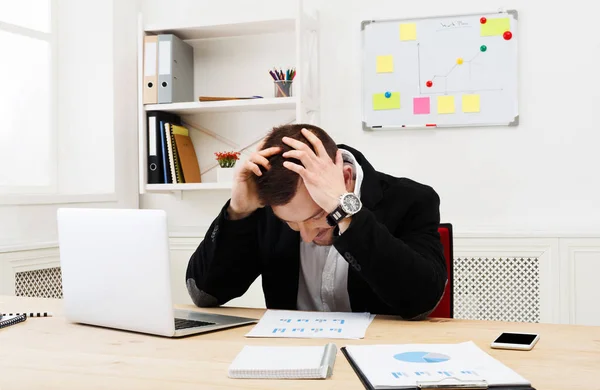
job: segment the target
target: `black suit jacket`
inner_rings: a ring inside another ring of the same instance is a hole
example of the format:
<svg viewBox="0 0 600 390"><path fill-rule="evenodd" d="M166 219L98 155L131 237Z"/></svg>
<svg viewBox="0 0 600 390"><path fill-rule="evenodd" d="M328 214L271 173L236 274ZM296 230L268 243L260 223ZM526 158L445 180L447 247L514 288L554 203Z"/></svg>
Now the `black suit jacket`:
<svg viewBox="0 0 600 390"><path fill-rule="evenodd" d="M333 242L334 247L350 264L347 284L352 311L399 315L406 319L420 318L432 311L441 298L447 278L446 265L438 231L440 220L438 195L432 188L406 178L398 178L376 171L359 151L345 145L338 146L353 153L364 174L361 189L362 210L353 216L349 228ZM229 200L212 224L188 264L186 279L188 290L195 304L199 306L214 306L223 304L244 294L255 279L260 275L267 308L296 310L300 260L300 235L275 216L270 207L261 208L242 220L229 220L226 215Z"/></svg>

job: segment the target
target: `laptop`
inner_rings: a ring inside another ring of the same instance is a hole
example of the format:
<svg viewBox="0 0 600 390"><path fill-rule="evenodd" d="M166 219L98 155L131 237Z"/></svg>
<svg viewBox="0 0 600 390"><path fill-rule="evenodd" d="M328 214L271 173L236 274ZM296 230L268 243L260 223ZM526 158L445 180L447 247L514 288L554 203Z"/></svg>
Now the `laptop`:
<svg viewBox="0 0 600 390"><path fill-rule="evenodd" d="M57 212L58 235L65 315L68 321L72 322L169 337L179 337L256 323L257 319L176 309L173 304L172 298L167 217L164 210L85 208L60 208ZM185 283L185 275L177 275L173 282Z"/></svg>

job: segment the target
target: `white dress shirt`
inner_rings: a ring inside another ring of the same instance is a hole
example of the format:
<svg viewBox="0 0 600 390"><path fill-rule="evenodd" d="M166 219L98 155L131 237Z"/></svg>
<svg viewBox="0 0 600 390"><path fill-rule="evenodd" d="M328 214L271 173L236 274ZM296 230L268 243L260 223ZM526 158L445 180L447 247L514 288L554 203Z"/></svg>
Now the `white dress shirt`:
<svg viewBox="0 0 600 390"><path fill-rule="evenodd" d="M348 268L349 264L339 253L334 246L321 246L311 243L300 242L300 270L297 303L297 310L314 311L345 312L351 312L349 296L347 289ZM362 169L352 154L341 148L344 165L351 165L355 178L354 192L359 198L363 173Z"/></svg>

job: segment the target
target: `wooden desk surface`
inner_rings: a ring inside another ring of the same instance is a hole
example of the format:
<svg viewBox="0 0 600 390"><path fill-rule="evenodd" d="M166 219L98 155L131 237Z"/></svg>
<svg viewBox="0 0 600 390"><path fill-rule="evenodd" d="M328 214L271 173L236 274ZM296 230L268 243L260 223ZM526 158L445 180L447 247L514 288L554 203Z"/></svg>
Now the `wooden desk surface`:
<svg viewBox="0 0 600 390"><path fill-rule="evenodd" d="M23 323L0 329L0 389L161 389L268 389L272 388L351 389L364 389L341 352L337 356L333 377L327 380L304 381L252 380L228 379L227 367L244 345L321 345L329 340L305 339L260 339L243 337L253 325L179 339L173 339L68 323L62 315L61 300L21 298L0 296L0 308L3 312L28 311L53 311L53 318L29 318ZM537 389L600 389L600 327L467 321L442 319L417 322L404 322L389 317L377 316L367 331L365 340L334 340L339 347L349 344L404 343L451 343L472 340L481 348L531 381ZM489 349L489 343L502 331L538 332L542 336L535 348L528 352L497 350ZM251 309L220 308L207 311L261 318L263 310Z"/></svg>

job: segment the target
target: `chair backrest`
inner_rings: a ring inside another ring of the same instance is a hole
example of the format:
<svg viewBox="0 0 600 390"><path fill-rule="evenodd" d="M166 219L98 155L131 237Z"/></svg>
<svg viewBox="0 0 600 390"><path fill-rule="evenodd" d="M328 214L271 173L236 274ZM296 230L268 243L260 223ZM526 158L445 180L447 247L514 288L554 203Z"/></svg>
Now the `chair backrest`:
<svg viewBox="0 0 600 390"><path fill-rule="evenodd" d="M453 318L453 234L452 225L449 223L441 223L438 229L444 250L444 254L446 261L448 277L448 281L446 285L443 297L436 308L428 317L449 318Z"/></svg>

